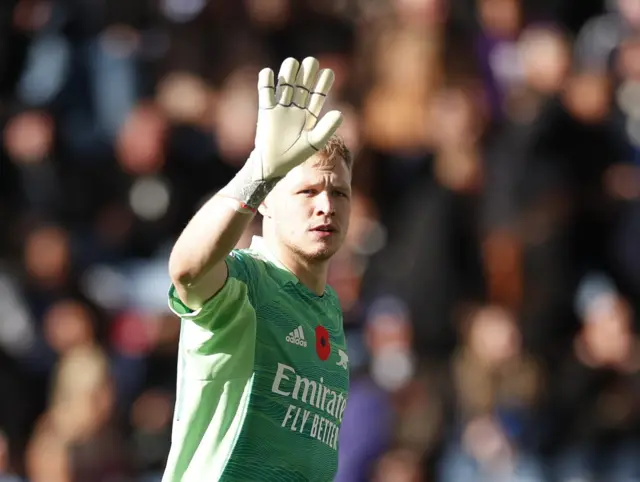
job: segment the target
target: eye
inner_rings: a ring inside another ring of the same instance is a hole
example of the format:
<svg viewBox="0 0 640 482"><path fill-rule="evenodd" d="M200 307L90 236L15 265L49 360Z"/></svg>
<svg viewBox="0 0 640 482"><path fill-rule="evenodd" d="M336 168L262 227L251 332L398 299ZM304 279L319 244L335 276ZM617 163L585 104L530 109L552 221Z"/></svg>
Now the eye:
<svg viewBox="0 0 640 482"><path fill-rule="evenodd" d="M297 192L300 194L310 196L314 195L318 192L316 190L310 188L306 189L303 189Z"/></svg>
<svg viewBox="0 0 640 482"><path fill-rule="evenodd" d="M334 190L334 195L339 196L337 197L341 197L348 198L349 197L348 193L346 191L336 190L335 192Z"/></svg>

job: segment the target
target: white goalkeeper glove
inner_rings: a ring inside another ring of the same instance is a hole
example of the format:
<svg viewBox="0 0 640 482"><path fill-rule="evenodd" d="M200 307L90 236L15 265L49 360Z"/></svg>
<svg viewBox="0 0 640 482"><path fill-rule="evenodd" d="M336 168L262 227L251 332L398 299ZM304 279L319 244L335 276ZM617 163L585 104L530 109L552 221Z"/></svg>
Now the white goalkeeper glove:
<svg viewBox="0 0 640 482"><path fill-rule="evenodd" d="M319 115L334 81L334 72L329 69L319 70L319 63L315 58L307 57L301 64L293 58L286 59L281 66L276 87L273 70L266 68L260 72L258 81L259 101L259 110L255 143L255 147L245 165L227 187L225 194L238 200L243 206L255 211L275 185L292 169L302 163L323 148L342 122L342 114L337 111L328 112L319 120Z"/></svg>

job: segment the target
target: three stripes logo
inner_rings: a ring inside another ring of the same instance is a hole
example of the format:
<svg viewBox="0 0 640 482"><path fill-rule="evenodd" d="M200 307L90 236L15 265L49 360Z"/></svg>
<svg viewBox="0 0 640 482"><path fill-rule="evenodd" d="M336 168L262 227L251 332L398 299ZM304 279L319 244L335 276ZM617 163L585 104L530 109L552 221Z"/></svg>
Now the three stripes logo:
<svg viewBox="0 0 640 482"><path fill-rule="evenodd" d="M307 342L305 338L302 326L298 326L298 327L287 335L285 339L288 343L291 343L303 347L307 347Z"/></svg>

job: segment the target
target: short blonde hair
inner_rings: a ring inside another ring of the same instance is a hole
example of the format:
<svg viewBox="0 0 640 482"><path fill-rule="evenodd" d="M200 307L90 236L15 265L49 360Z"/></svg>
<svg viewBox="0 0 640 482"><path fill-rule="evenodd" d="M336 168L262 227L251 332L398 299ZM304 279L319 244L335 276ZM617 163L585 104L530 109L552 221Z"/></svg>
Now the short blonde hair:
<svg viewBox="0 0 640 482"><path fill-rule="evenodd" d="M322 163L334 164L339 159L345 162L345 163L350 172L353 166L353 158L352 154L341 137L337 135L333 135L318 153L322 158Z"/></svg>

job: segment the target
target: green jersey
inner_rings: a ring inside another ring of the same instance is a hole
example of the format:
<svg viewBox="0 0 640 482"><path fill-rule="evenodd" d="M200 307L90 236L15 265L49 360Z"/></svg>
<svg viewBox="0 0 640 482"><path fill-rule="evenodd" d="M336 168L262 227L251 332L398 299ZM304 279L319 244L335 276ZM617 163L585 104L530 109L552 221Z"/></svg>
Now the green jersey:
<svg viewBox="0 0 640 482"><path fill-rule="evenodd" d="M262 238L255 237L249 250L234 250L226 259L229 275L224 287L198 311L191 311L180 301L172 287L169 293L170 308L182 319L179 350L177 396L173 425L172 443L163 482L229 482L260 481L265 482L332 481L337 468L338 435L347 399L348 387L348 366L341 308L334 291L328 287L323 296L314 294L268 252Z"/></svg>

